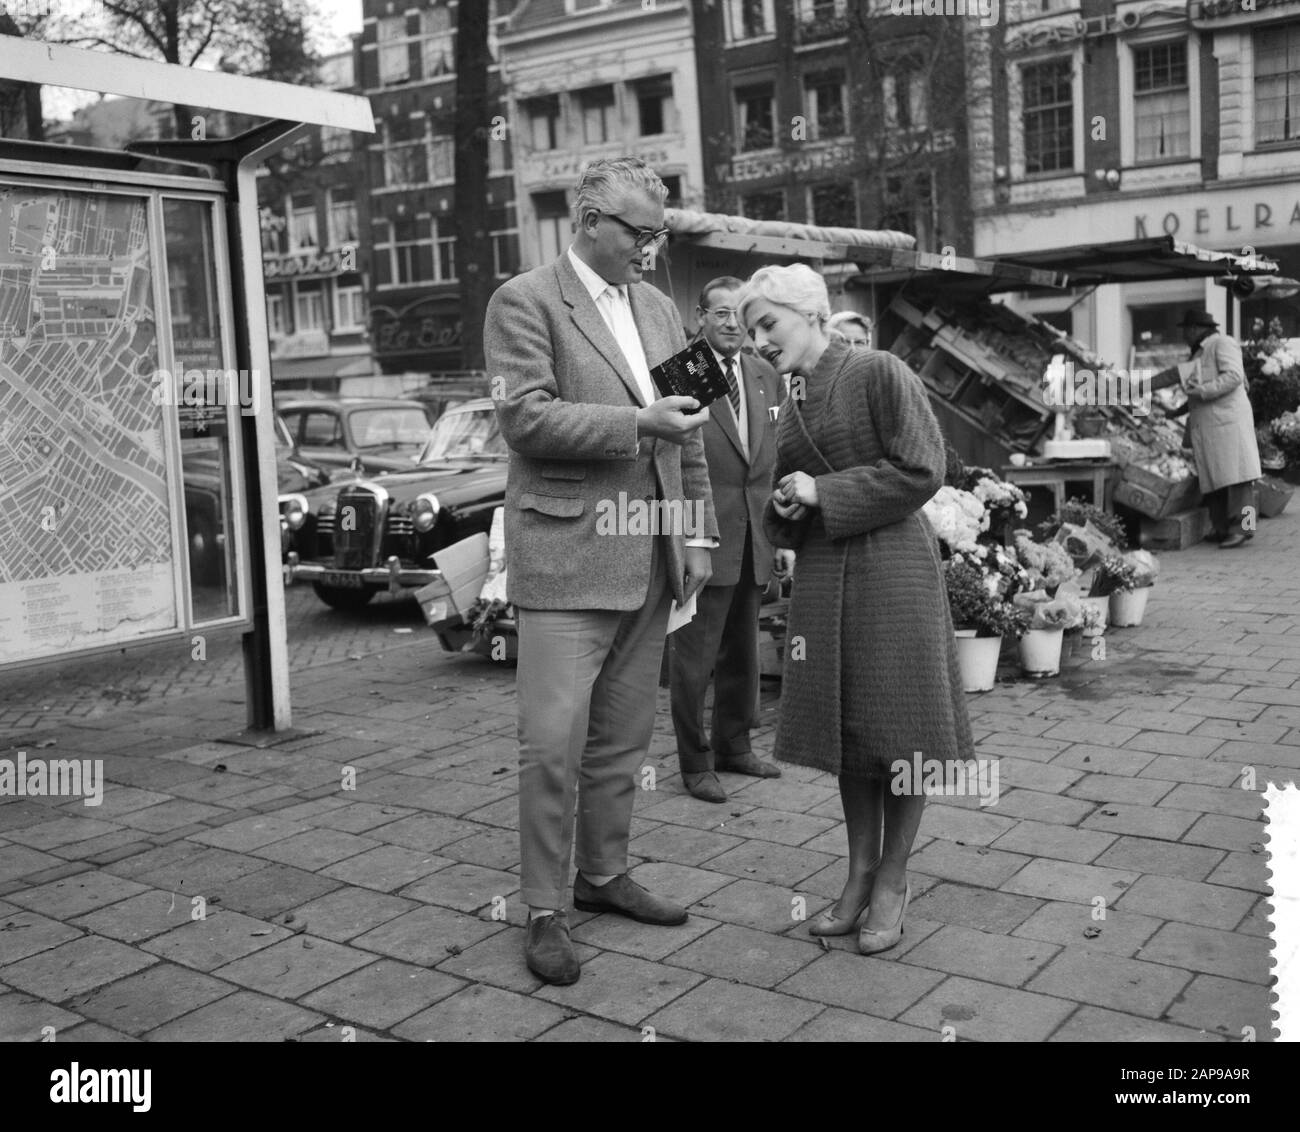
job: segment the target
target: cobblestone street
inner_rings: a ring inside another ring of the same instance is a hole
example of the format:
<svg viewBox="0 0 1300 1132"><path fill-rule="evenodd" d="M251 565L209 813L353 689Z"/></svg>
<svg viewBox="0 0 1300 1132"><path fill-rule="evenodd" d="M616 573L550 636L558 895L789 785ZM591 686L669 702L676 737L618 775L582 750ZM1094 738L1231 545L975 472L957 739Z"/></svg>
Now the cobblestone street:
<svg viewBox="0 0 1300 1132"><path fill-rule="evenodd" d="M245 725L236 638L210 646L206 665L162 652L30 670L5 687L3 757L102 758L108 783L98 809L69 798L6 798L0 808L0 1039L36 1041L52 1026L61 1040L339 1040L351 1026L359 1040L643 1040L737 1040L1220 1041L1269 1036L1269 953L1261 792L1266 782L1300 774L1300 584L1293 574L1300 524L1291 512L1266 523L1248 550L1221 553L1208 544L1161 557L1163 572L1142 627L1109 632L1103 661L1081 644L1056 681L1007 681L969 701L981 757L1000 759L1001 798L984 809L972 798L932 799L910 868L913 895L902 944L880 957L859 957L850 936L819 947L804 923L835 899L844 880L844 833L834 780L793 766L771 781L724 776L731 803L712 807L683 793L664 691L651 756L655 788L640 792L631 845L636 879L691 906L686 926L655 929L605 915L572 914L584 974L572 988L544 987L525 969L517 882L513 668L441 651L412 607L332 614L304 589L290 592L295 731L255 747L225 740ZM759 751L770 752L776 685L767 681ZM1256 790L1241 788L1244 767L1254 767Z"/></svg>

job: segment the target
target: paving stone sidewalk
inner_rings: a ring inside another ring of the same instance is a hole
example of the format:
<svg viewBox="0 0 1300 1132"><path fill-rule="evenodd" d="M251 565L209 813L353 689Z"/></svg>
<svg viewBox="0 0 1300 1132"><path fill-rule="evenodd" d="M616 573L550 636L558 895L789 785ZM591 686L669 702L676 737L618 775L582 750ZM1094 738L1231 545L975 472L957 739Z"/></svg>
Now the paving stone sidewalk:
<svg viewBox="0 0 1300 1132"><path fill-rule="evenodd" d="M258 746L228 741L243 725L242 685L235 683L0 738L0 757L103 759L107 784L100 807L65 798L6 798L0 805L0 1039L129 1041L545 1040L801 1040L1222 1041L1271 1036L1263 786L1300 775L1300 521L1291 513L1265 522L1249 549L1221 552L1209 545L1161 557L1164 570L1142 627L1109 631L1104 660L1080 644L1057 681L1008 681L968 701L982 758L999 759L1000 799L935 798L927 808L910 871L913 895L902 944L880 957L859 957L850 937L822 948L803 923L834 901L844 880L844 832L834 779L790 766L779 781L722 776L732 801L715 807L686 796L677 773L665 692L633 824L634 878L691 906L686 926L656 929L606 915L571 914L584 972L572 988L544 987L525 969L518 884L514 670L474 657L442 658L435 640L380 656L303 668L294 674L295 732ZM756 748L769 753L777 701L769 689Z"/></svg>

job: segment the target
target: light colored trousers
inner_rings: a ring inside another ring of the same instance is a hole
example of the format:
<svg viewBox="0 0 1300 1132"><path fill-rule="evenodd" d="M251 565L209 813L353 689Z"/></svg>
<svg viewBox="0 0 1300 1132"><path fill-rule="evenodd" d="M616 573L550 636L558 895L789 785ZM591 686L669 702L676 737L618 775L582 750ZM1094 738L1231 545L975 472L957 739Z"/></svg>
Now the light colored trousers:
<svg viewBox="0 0 1300 1132"><path fill-rule="evenodd" d="M663 550L657 535L647 601L636 611L517 609L516 617L519 642L517 679L521 877L521 899L531 908L560 910L566 907L571 854L578 870L593 875L617 875L627 871L627 847L639 770L647 754L654 724L658 681L671 598Z"/></svg>

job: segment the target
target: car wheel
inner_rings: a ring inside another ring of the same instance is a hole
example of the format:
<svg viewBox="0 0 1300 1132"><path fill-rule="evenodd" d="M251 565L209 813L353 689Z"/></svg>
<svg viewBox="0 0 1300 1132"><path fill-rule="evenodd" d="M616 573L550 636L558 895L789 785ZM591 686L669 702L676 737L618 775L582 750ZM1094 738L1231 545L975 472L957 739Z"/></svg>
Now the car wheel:
<svg viewBox="0 0 1300 1132"><path fill-rule="evenodd" d="M368 588L355 589L330 586L319 583L313 583L313 588L317 596L326 604L335 609L344 610L360 609L371 601L376 591Z"/></svg>

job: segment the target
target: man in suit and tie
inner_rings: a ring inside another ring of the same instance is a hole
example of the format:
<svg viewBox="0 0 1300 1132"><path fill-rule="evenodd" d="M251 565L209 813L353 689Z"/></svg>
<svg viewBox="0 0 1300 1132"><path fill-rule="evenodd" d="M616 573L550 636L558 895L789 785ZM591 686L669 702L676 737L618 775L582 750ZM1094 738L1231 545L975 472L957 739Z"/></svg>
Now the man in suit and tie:
<svg viewBox="0 0 1300 1132"><path fill-rule="evenodd" d="M501 430L510 450L505 506L508 597L516 606L519 643L517 686L520 783L521 898L530 908L524 955L529 968L546 983L569 984L581 974L565 916L571 853L577 868L573 901L580 910L617 913L650 924L682 924L686 908L647 891L627 877L627 844L639 769L648 752L670 602L683 603L708 581L717 533L700 431L710 416L692 397L657 397L648 369L686 346L676 306L654 286L640 286L644 269L668 233L663 225L665 185L639 158L592 161L579 179L574 206L575 238L558 260L505 282L492 296L485 319L485 349ZM689 519L647 535L639 524L611 531L607 520L621 502Z"/></svg>
<svg viewBox="0 0 1300 1132"><path fill-rule="evenodd" d="M745 339L736 307L744 283L729 275L712 280L703 288L696 311L701 331L727 377L730 397L711 406L710 418L702 433L720 539L708 585L698 594L696 617L669 637L669 656L672 714L683 781L692 796L718 804L727 798L717 771L778 778L781 770L753 754L749 734L757 722L759 690L759 616L762 593L773 573L774 551L763 531L762 514L769 494L776 453L774 425L769 411L780 405L781 379L769 363L740 349ZM711 677L715 686L711 738L704 731L705 696Z"/></svg>

